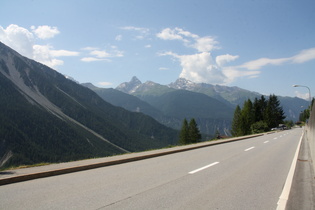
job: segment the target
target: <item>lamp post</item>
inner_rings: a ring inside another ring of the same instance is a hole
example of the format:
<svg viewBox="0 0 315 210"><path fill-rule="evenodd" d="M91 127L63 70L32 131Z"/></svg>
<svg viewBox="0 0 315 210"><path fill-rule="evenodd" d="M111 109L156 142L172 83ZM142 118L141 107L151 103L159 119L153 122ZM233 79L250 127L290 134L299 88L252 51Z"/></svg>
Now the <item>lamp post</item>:
<svg viewBox="0 0 315 210"><path fill-rule="evenodd" d="M311 96L311 92L309 87L308 86L298 85L293 85L293 87L304 87L308 89L309 91L309 96L310 104L310 108L311 110L312 101Z"/></svg>

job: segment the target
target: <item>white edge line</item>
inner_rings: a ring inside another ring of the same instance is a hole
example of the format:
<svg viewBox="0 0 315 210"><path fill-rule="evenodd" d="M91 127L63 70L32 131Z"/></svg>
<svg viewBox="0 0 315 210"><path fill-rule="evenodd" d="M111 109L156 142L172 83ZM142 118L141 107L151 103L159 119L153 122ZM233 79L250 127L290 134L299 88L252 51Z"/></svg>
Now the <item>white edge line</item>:
<svg viewBox="0 0 315 210"><path fill-rule="evenodd" d="M251 147L246 149L243 151L248 151L255 148L256 147Z"/></svg>
<svg viewBox="0 0 315 210"><path fill-rule="evenodd" d="M189 173L189 174L193 174L200 171L215 165L219 163L220 162L215 162L213 163L212 163L203 167L200 168L192 171L190 172Z"/></svg>
<svg viewBox="0 0 315 210"><path fill-rule="evenodd" d="M287 177L286 180L283 190L279 198L279 200L277 203L277 210L285 210L289 195L292 184L292 182L296 166L298 156L302 139L303 139L304 133L304 131L301 137L295 154L293 160Z"/></svg>
<svg viewBox="0 0 315 210"><path fill-rule="evenodd" d="M268 143L270 141L266 141L263 143Z"/></svg>

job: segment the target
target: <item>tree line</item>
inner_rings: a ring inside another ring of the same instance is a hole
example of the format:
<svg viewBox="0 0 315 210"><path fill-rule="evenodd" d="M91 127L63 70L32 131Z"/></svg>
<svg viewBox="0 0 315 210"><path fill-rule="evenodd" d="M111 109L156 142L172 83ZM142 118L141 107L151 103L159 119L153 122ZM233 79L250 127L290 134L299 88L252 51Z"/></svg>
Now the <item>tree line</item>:
<svg viewBox="0 0 315 210"><path fill-rule="evenodd" d="M271 130L271 129L279 126L279 124L283 124L285 117L283 109L280 105L278 98L274 95L270 95L267 100L263 95L259 99L255 97L254 103L249 99L245 101L242 109L238 104L234 112L234 115L232 123L232 128L231 132L233 136L240 136L257 133L265 132Z"/></svg>

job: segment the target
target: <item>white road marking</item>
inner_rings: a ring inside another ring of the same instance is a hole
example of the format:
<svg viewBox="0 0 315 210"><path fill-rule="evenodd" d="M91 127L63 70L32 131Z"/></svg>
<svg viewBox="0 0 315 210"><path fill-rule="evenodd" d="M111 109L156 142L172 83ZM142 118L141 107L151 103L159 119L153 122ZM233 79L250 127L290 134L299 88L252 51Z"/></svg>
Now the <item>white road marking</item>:
<svg viewBox="0 0 315 210"><path fill-rule="evenodd" d="M266 141L263 143L268 143L270 141Z"/></svg>
<svg viewBox="0 0 315 210"><path fill-rule="evenodd" d="M256 147L251 147L246 149L243 151L248 151L255 148Z"/></svg>
<svg viewBox="0 0 315 210"><path fill-rule="evenodd" d="M200 168L192 171L190 172L189 173L189 174L193 174L200 171L215 165L219 163L220 162L215 162L213 163L212 163L203 167Z"/></svg>
<svg viewBox="0 0 315 210"><path fill-rule="evenodd" d="M285 210L286 208L286 206L290 192L295 169L298 157L298 154L300 150L301 142L304 136L304 133L303 133L300 139L294 156L289 172L282 192L277 203L277 210Z"/></svg>
<svg viewBox="0 0 315 210"><path fill-rule="evenodd" d="M276 140L278 138L276 137L273 139Z"/></svg>

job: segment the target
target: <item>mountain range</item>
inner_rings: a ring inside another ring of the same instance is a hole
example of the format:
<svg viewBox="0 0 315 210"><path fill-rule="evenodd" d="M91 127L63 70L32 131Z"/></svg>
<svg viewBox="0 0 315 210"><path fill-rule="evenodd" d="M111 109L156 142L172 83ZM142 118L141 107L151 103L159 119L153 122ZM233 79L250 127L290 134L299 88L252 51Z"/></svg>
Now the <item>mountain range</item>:
<svg viewBox="0 0 315 210"><path fill-rule="evenodd" d="M59 162L99 157L158 148L176 144L178 139L178 131L161 124L149 116L139 112L130 112L123 108L115 106L105 101L90 89L76 83L54 70L46 66L22 56L15 51L0 42L0 152L0 168L45 162Z"/></svg>
<svg viewBox="0 0 315 210"><path fill-rule="evenodd" d="M246 99L251 99L253 102L255 98L260 98L262 94L237 87L231 87L219 85L214 85L203 83L195 83L184 78L180 78L168 85L163 85L150 81L142 83L135 75L129 82L125 82L121 84L114 89L98 88L89 83L82 84L96 92L101 97L114 105L122 107L130 111L141 112L152 117L161 123L175 129L180 129L183 118L195 118L202 133L207 134L209 139L218 131L222 134L229 135L233 115L236 105L242 106ZM287 117L286 120L298 121L299 115L303 108L300 107L307 107L308 102L299 98L277 96Z"/></svg>

